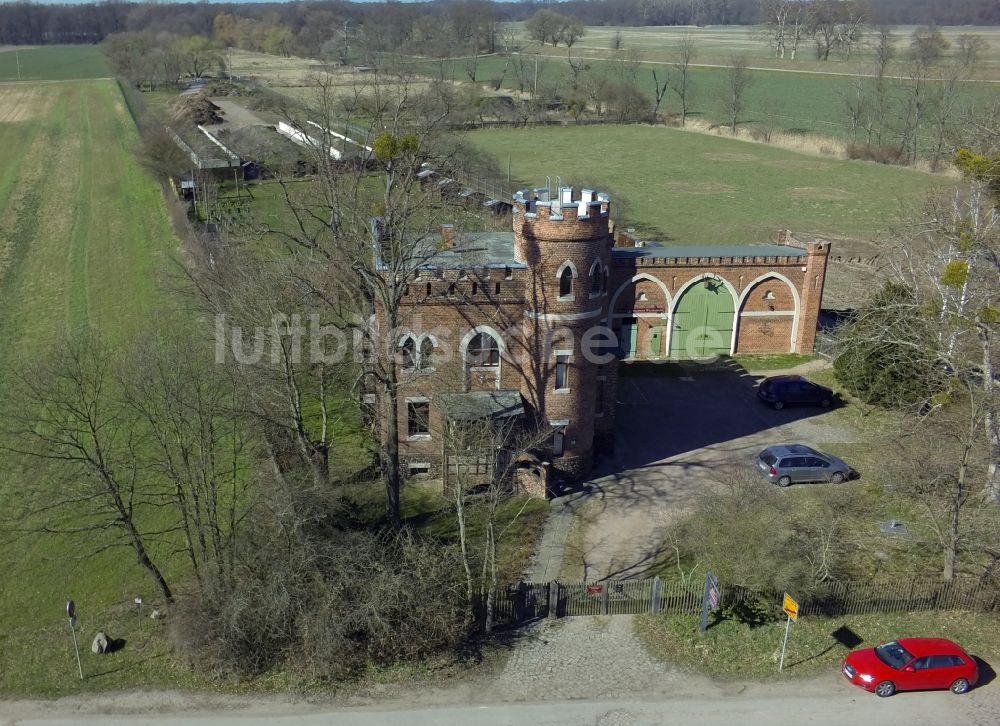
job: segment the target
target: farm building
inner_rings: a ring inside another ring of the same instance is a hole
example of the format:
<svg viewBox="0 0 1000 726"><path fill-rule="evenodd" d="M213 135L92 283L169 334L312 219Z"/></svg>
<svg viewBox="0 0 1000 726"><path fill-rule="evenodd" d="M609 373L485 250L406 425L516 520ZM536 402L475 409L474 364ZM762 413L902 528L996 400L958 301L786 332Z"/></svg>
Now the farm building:
<svg viewBox="0 0 1000 726"><path fill-rule="evenodd" d="M640 360L699 359L741 353L808 353L813 349L829 251L826 241L800 243L787 230L779 233L777 243L735 247L664 246L612 231L610 196L587 189L523 190L513 195L513 231L460 234L446 225L438 238L429 241L417 276L408 286L400 317L404 327L392 332L403 400L398 411L401 453L412 472L440 476L445 480L469 463L447 450L442 434L473 410L479 418L526 416L551 432L541 457L568 478L588 474L594 455L613 446L619 365ZM376 325L384 325L383 310L376 309Z"/></svg>

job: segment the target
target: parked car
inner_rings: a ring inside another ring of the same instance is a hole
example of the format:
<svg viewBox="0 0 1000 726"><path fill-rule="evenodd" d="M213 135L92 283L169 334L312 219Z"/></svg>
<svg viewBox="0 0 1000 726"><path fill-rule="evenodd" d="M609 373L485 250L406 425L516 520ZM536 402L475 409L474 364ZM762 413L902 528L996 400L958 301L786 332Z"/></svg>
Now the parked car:
<svg viewBox="0 0 1000 726"><path fill-rule="evenodd" d="M758 468L768 481L783 487L788 486L793 483L816 482L827 482L840 483L851 478L853 472L849 465L837 457L820 452L801 444L784 444L767 447L758 456Z"/></svg>
<svg viewBox="0 0 1000 726"><path fill-rule="evenodd" d="M767 378L760 382L757 390L759 399L777 410L781 410L787 405L816 405L826 408L830 406L835 398L832 390L814 383L801 376L795 375L782 375Z"/></svg>
<svg viewBox="0 0 1000 726"><path fill-rule="evenodd" d="M899 691L912 690L950 689L955 694L965 694L978 681L978 670L976 662L960 646L949 640L941 638L904 638L871 648L854 651L847 655L842 664L842 673L853 684L882 697L888 697Z"/></svg>

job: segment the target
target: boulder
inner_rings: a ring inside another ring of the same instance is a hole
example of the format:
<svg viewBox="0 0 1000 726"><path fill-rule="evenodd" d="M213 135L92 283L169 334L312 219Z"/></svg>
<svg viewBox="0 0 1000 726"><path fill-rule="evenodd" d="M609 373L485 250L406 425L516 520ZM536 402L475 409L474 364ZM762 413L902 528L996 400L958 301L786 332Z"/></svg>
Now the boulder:
<svg viewBox="0 0 1000 726"><path fill-rule="evenodd" d="M109 638L102 632L98 632L94 638L91 649L94 654L104 654L107 652L109 645Z"/></svg>

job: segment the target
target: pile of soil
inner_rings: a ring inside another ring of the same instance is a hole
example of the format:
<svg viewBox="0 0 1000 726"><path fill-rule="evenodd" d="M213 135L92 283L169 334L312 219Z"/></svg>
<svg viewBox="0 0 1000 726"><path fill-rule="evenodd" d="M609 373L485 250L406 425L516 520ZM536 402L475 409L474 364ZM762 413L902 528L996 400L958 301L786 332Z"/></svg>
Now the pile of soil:
<svg viewBox="0 0 1000 726"><path fill-rule="evenodd" d="M275 166L285 163L293 163L303 157L301 149L270 126L249 126L228 131L224 129L218 133L219 140L244 159L251 159L266 166Z"/></svg>
<svg viewBox="0 0 1000 726"><path fill-rule="evenodd" d="M175 121L201 125L207 125L223 123L225 119L221 115L221 111L219 107L210 101L207 95L203 93L188 95L180 95L170 103L170 114Z"/></svg>
<svg viewBox="0 0 1000 726"><path fill-rule="evenodd" d="M207 96L215 96L251 97L260 95L260 90L252 87L236 83L226 80L217 80L211 82L206 85L205 90Z"/></svg>

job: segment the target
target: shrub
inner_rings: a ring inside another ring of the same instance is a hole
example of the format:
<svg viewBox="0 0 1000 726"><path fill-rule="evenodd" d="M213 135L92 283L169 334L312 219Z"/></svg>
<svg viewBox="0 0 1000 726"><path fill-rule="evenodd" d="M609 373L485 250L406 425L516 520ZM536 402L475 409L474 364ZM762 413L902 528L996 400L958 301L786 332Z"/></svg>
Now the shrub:
<svg viewBox="0 0 1000 726"><path fill-rule="evenodd" d="M849 159L874 161L882 164L909 165L909 158L907 154L897 147L887 146L873 146L868 144L850 143L847 147L847 155Z"/></svg>
<svg viewBox="0 0 1000 726"><path fill-rule="evenodd" d="M360 531L335 533L318 545L262 536L242 550L253 554L237 566L231 580L203 577L200 588L180 596L171 618L171 636L176 649L189 664L216 677L251 677L279 665L319 680L346 679L372 664L382 665L421 658L453 648L463 640L467 631L467 611L457 552L409 531L384 534Z"/></svg>
<svg viewBox="0 0 1000 726"><path fill-rule="evenodd" d="M841 352L834 364L835 377L846 389L866 403L891 407L905 407L924 404L945 387L944 371L929 344L933 337L934 321L919 307L913 291L897 283L887 283L840 333Z"/></svg>

